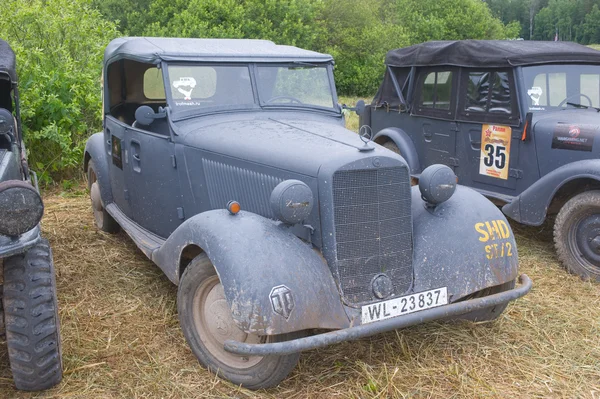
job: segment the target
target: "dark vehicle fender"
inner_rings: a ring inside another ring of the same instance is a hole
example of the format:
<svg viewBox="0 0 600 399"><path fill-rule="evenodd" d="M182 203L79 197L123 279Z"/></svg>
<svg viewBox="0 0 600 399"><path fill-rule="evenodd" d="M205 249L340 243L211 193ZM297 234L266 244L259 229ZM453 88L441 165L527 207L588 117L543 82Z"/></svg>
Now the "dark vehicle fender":
<svg viewBox="0 0 600 399"><path fill-rule="evenodd" d="M553 199L560 189L568 183L581 179L596 181L600 183L600 160L596 159L590 159L573 162L556 169L544 176L524 191L511 202L503 206L502 211L509 217L520 223L537 226L542 224L546 218L548 210Z"/></svg>
<svg viewBox="0 0 600 399"><path fill-rule="evenodd" d="M382 144L388 140L384 138L388 138L394 142L398 148L402 157L405 159L409 166L411 174L417 174L421 172L421 169L418 154L412 141L406 132L398 128L391 127L380 130L373 138L374 142Z"/></svg>
<svg viewBox="0 0 600 399"><path fill-rule="evenodd" d="M496 286L517 279L518 267L518 254L513 232L505 217L499 209L484 197L473 190L463 186L457 186L455 194L447 201L434 208L426 208L417 186L412 189L414 237L414 259L415 293L441 287L447 287L450 302L454 302L468 295L489 287Z"/></svg>
<svg viewBox="0 0 600 399"><path fill-rule="evenodd" d="M285 226L253 213L242 211L235 216L224 210L212 210L197 215L184 222L152 256L152 260L159 265L171 280L176 281L181 277L179 267L184 249L192 244L200 247L212 262L223 286L234 319L240 328L246 332L271 335L316 328L333 329L345 328L350 325L329 268L320 255L309 245L290 233Z"/></svg>
<svg viewBox="0 0 600 399"><path fill-rule="evenodd" d="M112 194L109 177L109 167L105 153L104 137L103 133L95 133L87 140L84 155L84 171L87 175L89 160L93 159L96 170L97 177L100 187L102 200L105 205L113 202Z"/></svg>

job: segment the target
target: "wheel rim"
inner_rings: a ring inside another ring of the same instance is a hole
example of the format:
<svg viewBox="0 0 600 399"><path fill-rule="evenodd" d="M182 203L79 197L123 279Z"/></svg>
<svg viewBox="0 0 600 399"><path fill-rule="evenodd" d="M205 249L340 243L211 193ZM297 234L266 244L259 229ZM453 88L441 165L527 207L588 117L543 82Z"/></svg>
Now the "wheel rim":
<svg viewBox="0 0 600 399"><path fill-rule="evenodd" d="M90 189L90 195L95 221L98 227L101 228L103 224L103 210L104 210L101 198L100 189L99 185L96 178L95 173L91 170L90 176L90 180L91 184Z"/></svg>
<svg viewBox="0 0 600 399"><path fill-rule="evenodd" d="M579 217L573 224L569 232L569 248L585 269L593 273L598 273L600 270L600 214L589 212Z"/></svg>
<svg viewBox="0 0 600 399"><path fill-rule="evenodd" d="M252 343L266 343L266 337L262 338L257 335L248 334L239 329L232 317L230 309L224 294L224 289L217 276L212 276L204 281L196 290L193 301L193 319L195 328L204 346L216 360L230 367L238 369L246 369L254 366L262 360L262 356L240 356L225 351L223 345L226 340L231 339L239 342Z"/></svg>

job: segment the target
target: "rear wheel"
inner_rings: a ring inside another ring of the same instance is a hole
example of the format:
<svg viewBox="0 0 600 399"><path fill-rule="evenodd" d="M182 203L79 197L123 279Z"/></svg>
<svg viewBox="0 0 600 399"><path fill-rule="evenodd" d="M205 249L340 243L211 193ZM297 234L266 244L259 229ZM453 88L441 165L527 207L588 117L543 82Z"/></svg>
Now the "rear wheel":
<svg viewBox="0 0 600 399"><path fill-rule="evenodd" d="M178 310L181 327L188 343L201 364L211 371L235 384L251 389L269 388L277 385L288 375L298 362L299 354L276 356L245 356L233 354L224 350L223 345L226 340L231 339L241 342L252 343L279 342L299 337L298 333L284 334L277 336L261 336L245 333L236 325L225 297L223 287L208 257L203 254L194 259L182 275L178 291Z"/></svg>
<svg viewBox="0 0 600 399"><path fill-rule="evenodd" d="M569 200L561 209L556 218L554 228L554 240L557 253L559 259L568 271L585 279L600 281L600 191L589 191L577 195Z"/></svg>
<svg viewBox="0 0 600 399"><path fill-rule="evenodd" d="M3 308L9 359L16 387L21 390L34 391L47 389L59 383L62 378L62 355L60 343L60 333L54 269L51 250L46 239L24 253L4 260Z"/></svg>
<svg viewBox="0 0 600 399"><path fill-rule="evenodd" d="M475 322L490 321L497 319L504 311L508 305L508 301L494 306L471 312L461 316L460 319L470 320ZM479 298L510 290L515 287L515 279L506 283L496 286L484 289L464 299L470 299Z"/></svg>
<svg viewBox="0 0 600 399"><path fill-rule="evenodd" d="M90 195L95 222L98 228L104 232L113 233L117 233L120 229L119 225L106 210L102 201L100 187L97 178L95 165L92 159L90 160L88 166L88 188L90 192Z"/></svg>

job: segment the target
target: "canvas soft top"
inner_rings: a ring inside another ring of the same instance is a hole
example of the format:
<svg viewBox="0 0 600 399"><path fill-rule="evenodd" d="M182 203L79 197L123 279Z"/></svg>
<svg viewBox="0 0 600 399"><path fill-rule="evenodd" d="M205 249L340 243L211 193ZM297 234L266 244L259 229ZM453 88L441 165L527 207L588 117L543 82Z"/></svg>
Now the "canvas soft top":
<svg viewBox="0 0 600 399"><path fill-rule="evenodd" d="M399 67L426 66L438 66L447 65L465 67L507 67L553 63L600 63L600 52L579 44L568 42L559 42L511 40L461 40L459 41L433 41L393 50L387 53L385 61L387 65Z"/></svg>
<svg viewBox="0 0 600 399"><path fill-rule="evenodd" d="M0 73L7 74L12 82L15 83L17 82L16 64L16 58L14 52L6 41L0 39Z"/></svg>
<svg viewBox="0 0 600 399"><path fill-rule="evenodd" d="M129 37L123 37L111 41L107 47L104 54L105 66L119 59L130 59L141 62L157 64L162 60L169 61L203 61L226 62L238 61L243 62L287 62L291 61L312 62L329 62L333 60L330 55L306 50L291 46L277 45L271 41L246 39L204 39L180 38Z"/></svg>

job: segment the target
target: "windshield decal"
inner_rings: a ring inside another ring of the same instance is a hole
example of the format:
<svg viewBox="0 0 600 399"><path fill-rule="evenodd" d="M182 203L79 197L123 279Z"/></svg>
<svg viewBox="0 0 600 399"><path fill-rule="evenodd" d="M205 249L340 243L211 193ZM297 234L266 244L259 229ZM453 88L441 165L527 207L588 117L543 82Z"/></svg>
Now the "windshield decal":
<svg viewBox="0 0 600 399"><path fill-rule="evenodd" d="M528 96L531 98L533 107L534 106L539 106L540 99L543 93L543 91L541 87L534 86L527 91Z"/></svg>
<svg viewBox="0 0 600 399"><path fill-rule="evenodd" d="M559 123L555 127L551 148L556 149L560 149L591 152L593 145L595 136L600 127L595 125L580 124L574 125Z"/></svg>
<svg viewBox="0 0 600 399"><path fill-rule="evenodd" d="M196 80L192 77L181 77L180 79L176 80L172 83L173 87L177 89L180 93L184 95L184 100L188 101L191 100L191 96L192 92L196 86ZM187 90L183 88L189 89Z"/></svg>

